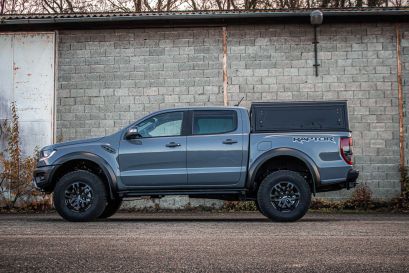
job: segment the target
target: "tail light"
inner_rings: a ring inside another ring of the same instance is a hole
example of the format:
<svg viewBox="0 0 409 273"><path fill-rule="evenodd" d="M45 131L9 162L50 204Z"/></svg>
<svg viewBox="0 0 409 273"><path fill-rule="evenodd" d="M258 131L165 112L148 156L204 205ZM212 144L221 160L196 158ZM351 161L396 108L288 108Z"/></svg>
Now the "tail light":
<svg viewBox="0 0 409 273"><path fill-rule="evenodd" d="M347 164L351 165L353 164L352 155L353 157L352 146L352 138L350 137L341 137L340 142L340 152L343 158Z"/></svg>

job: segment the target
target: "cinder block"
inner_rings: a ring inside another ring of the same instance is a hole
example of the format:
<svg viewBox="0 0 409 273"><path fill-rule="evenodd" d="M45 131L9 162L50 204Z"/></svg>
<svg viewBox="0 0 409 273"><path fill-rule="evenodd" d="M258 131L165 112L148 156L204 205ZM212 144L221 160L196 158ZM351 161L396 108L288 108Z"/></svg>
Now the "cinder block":
<svg viewBox="0 0 409 273"><path fill-rule="evenodd" d="M356 168L376 165L373 170L365 169L360 179L371 183L375 196L393 194L396 183L396 169L389 174L391 190L384 193L382 189L388 184L379 183L380 169L387 162L395 163L399 136L398 132L395 46L389 24L348 24L341 29L333 24L320 26L319 63L319 77L314 76L312 36L309 26L297 25L258 26L246 25L228 27L228 97L233 101L246 97L242 105L248 106L253 100L299 100L348 99L351 127L355 138ZM174 28L170 29L156 29L104 30L103 34L92 31L65 31L60 33L57 102L57 130L68 140L96 134L111 132L151 111L177 106L222 104L222 53L220 28L205 29ZM409 41L402 39L404 70L409 59ZM93 128L101 125L98 120L114 120L102 128ZM334 193L334 196L344 197L343 194Z"/></svg>

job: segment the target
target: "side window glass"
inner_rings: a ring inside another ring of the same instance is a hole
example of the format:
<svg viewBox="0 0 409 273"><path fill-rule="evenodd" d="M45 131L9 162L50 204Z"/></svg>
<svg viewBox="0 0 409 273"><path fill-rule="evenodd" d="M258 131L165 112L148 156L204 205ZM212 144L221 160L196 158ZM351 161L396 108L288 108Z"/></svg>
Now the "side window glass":
<svg viewBox="0 0 409 273"><path fill-rule="evenodd" d="M178 136L182 135L182 130L183 112L172 112L168 113L165 113L157 115L146 120L140 123L136 126L138 130L139 135L143 138L155 137Z"/></svg>
<svg viewBox="0 0 409 273"><path fill-rule="evenodd" d="M192 129L193 135L219 134L235 131L237 127L237 115L235 111L231 111L227 110L217 111L209 110L207 111L194 111L193 116L193 127Z"/></svg>

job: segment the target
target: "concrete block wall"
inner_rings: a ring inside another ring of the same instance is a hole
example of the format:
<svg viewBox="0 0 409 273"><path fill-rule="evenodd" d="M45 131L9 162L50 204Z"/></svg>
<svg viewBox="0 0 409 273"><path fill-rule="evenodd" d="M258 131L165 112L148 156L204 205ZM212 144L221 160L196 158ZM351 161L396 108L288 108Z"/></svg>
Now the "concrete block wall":
<svg viewBox="0 0 409 273"><path fill-rule="evenodd" d="M372 188L375 197L387 198L399 195L399 139L396 74L396 45L394 24L355 24L323 25L318 30L318 39L319 77L314 76L313 28L308 25L290 25L250 26L229 26L228 46L229 54L229 95L232 102L244 97L243 105L249 106L251 101L322 100L334 100L343 99L348 101L349 109L350 127L353 132L355 160L357 166L361 173L360 182L365 182ZM348 197L350 192L345 191L334 193L328 193L321 195L328 197Z"/></svg>
<svg viewBox="0 0 409 273"><path fill-rule="evenodd" d="M149 113L159 109L190 105L223 105L222 86L222 63L221 28L184 29L159 28L155 29L80 31L65 31L59 33L58 53L57 134L60 139L67 140L110 134Z"/></svg>
<svg viewBox="0 0 409 273"><path fill-rule="evenodd" d="M218 209L223 207L224 203L222 200L201 199L195 198L191 198L181 195L183 196L166 196L160 199L139 199L126 202L122 203L121 209L130 210L141 210L148 209L146 210L163 209L177 210L180 209L203 208L211 208Z"/></svg>
<svg viewBox="0 0 409 273"><path fill-rule="evenodd" d="M399 195L399 140L396 68L396 39L394 24L356 24L322 25L318 31L319 76L315 77L313 67L314 54L312 42L314 30L308 25L252 25L228 26L228 98L231 106L244 97L242 105L249 106L252 101L303 100L326 100L347 99L349 104L350 126L353 132L356 166L361 171L360 182L368 183L377 198L390 198ZM58 48L57 135L66 140L97 136L111 133L151 111L170 107L192 105L223 105L222 54L222 27L202 28L172 28L59 32ZM403 24L402 50L406 76L408 69L408 24ZM322 196L332 198L344 198L350 196L350 191L323 194ZM405 75L404 93L408 95L408 79Z"/></svg>

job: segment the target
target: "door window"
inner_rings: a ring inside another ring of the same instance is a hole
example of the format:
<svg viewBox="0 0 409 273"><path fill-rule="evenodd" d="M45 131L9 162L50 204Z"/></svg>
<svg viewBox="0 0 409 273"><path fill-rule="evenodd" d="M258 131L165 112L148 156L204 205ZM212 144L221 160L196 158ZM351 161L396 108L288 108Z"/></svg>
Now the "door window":
<svg viewBox="0 0 409 273"><path fill-rule="evenodd" d="M221 134L231 132L236 130L237 126L237 115L235 111L224 110L220 111L213 111L209 110L207 111L194 111L193 116L193 135Z"/></svg>
<svg viewBox="0 0 409 273"><path fill-rule="evenodd" d="M136 126L138 130L139 135L144 138L156 137L178 136L182 135L182 130L183 112L171 112L167 113L159 114L144 121L140 123Z"/></svg>

